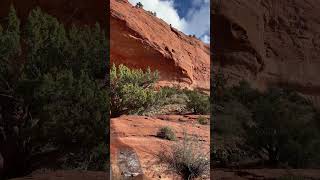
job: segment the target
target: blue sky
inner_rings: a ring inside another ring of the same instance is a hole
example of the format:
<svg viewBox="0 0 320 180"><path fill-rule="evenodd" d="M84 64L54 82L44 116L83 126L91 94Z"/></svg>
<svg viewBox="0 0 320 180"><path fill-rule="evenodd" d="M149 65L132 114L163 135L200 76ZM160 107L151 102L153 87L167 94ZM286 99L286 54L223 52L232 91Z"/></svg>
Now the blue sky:
<svg viewBox="0 0 320 180"><path fill-rule="evenodd" d="M162 19L176 28L188 35L191 34L195 34L199 38L206 43L210 43L210 0L129 0L130 3L134 5L138 2L140 2L144 5L144 9L157 12L157 17Z"/></svg>

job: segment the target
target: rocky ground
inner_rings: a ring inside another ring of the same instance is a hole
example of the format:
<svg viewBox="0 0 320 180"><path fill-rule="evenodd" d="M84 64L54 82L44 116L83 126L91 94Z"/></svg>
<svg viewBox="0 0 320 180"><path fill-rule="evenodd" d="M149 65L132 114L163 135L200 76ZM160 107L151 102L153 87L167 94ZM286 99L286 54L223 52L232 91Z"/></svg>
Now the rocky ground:
<svg viewBox="0 0 320 180"><path fill-rule="evenodd" d="M210 125L202 125L198 123L196 115L160 115L151 117L143 116L122 116L118 118L111 119L111 167L114 177L121 179L124 177L133 176L140 177L144 179L179 179L176 174L166 171L165 167L157 162L157 153L164 148L174 143L174 141L165 140L157 137L157 133L160 128L164 126L169 126L173 128L176 134L177 141L181 140L184 136L184 132L191 136L196 135L199 140L203 142L206 151L209 151L210 141Z"/></svg>

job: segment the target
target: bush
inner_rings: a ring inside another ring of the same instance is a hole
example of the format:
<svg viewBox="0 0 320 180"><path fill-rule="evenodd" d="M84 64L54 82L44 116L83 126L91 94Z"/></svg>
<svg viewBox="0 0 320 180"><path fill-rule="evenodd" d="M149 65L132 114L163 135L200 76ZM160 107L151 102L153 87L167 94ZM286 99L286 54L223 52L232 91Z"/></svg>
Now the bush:
<svg viewBox="0 0 320 180"><path fill-rule="evenodd" d="M7 171L3 174L13 177L21 173L25 173L30 167L47 166L40 163L42 157L46 157L52 153L59 151L58 161L61 157L66 162L54 162L50 165L72 168L82 168L94 170L101 170L107 161L108 148L107 128L109 111L107 90L100 85L107 71L106 65L107 43L106 36L99 26L78 28L74 26L70 29L66 29L57 19L43 12L38 8L31 12L26 23L20 28L20 22L13 7L10 11L6 28L0 27L0 106L0 128L2 132L0 136L0 144L11 148L12 153L17 159L8 159L4 156L5 161L18 161L8 163ZM2 137L3 132L8 137L13 137L7 139ZM0 148L0 152L2 155L4 150ZM23 41L23 47L19 43ZM32 161L37 158L37 162Z"/></svg>
<svg viewBox="0 0 320 180"><path fill-rule="evenodd" d="M185 105L188 99L188 98L183 90L180 89L175 87L162 87L159 93L161 94L162 100L160 103L164 105L173 104L181 104Z"/></svg>
<svg viewBox="0 0 320 180"><path fill-rule="evenodd" d="M41 77L44 73L51 72L56 69L72 69L75 74L80 75L83 70L88 71L93 77L102 79L107 71L106 72L107 56L107 43L105 33L100 28L98 24L93 28L87 27L82 27L80 28L73 25L69 30L65 29L64 25L60 23L57 19L41 11L42 10L38 8L30 12L25 29L27 48L27 63L25 67L25 73L27 78L34 79Z"/></svg>
<svg viewBox="0 0 320 180"><path fill-rule="evenodd" d="M85 151L89 151L96 146L105 140L106 134L106 127L108 115L108 99L107 94L104 90L100 89L96 82L89 78L88 74L83 72L79 79L75 78L72 71L62 71L55 75L49 74L45 75L39 89L35 93L35 99L38 107L43 107L39 111L39 115L45 117L38 122L40 130L40 135L39 140L43 139L43 143L47 141L52 143L65 152L71 151L77 151L81 150ZM36 112L34 115L38 115Z"/></svg>
<svg viewBox="0 0 320 180"><path fill-rule="evenodd" d="M108 170L109 166L108 161L106 161L108 154L108 147L105 143L101 143L91 149L90 151L86 152L81 151L76 153L69 153L63 156L61 164L62 168L67 169L75 169L90 170L95 171L99 170L100 171L104 171Z"/></svg>
<svg viewBox="0 0 320 180"><path fill-rule="evenodd" d="M111 82L111 90L110 94L111 100L111 116L115 117L119 116L123 114L128 114L141 113L148 110L152 107L157 105L160 101L161 93L156 92L153 87L154 83L158 80L158 72L151 72L150 68L144 73L141 69L137 70L131 69L123 65L119 65L117 68L114 64L110 70Z"/></svg>
<svg viewBox="0 0 320 180"><path fill-rule="evenodd" d="M165 126L167 127L162 127L157 134L158 137L169 140L175 140L176 138L175 134L171 127Z"/></svg>
<svg viewBox="0 0 320 180"><path fill-rule="evenodd" d="M143 4L140 2L138 2L135 7L139 8L143 8Z"/></svg>
<svg viewBox="0 0 320 180"><path fill-rule="evenodd" d="M246 82L242 81L237 85L233 87L223 87L221 84L217 86L224 90L218 91L224 93L216 94L219 100L211 99L213 106L212 113L216 118L213 119L214 133L222 134L224 138L229 138L234 142L238 144L237 146L248 155L267 162L265 163L272 166L284 165L296 168L309 167L317 167L320 163L320 159L316 152L320 149L320 141L319 128L317 125L317 115L314 107L309 103L305 99L295 92L290 90L278 89L273 88L263 93L253 88ZM230 147L226 146L221 151L229 152ZM232 161L236 162L235 158L231 158ZM231 163L228 159L227 163Z"/></svg>
<svg viewBox="0 0 320 180"><path fill-rule="evenodd" d="M186 134L182 142L178 142L175 144L169 147L169 149L163 148L163 150L159 152L158 156L160 163L163 163L167 165L168 170L175 172L180 175L184 179L195 179L204 175L209 174L210 164L209 153L204 152L202 144L200 144L198 140L189 138Z"/></svg>
<svg viewBox="0 0 320 180"><path fill-rule="evenodd" d="M221 103L221 107L220 111L216 112L214 117L214 127L215 133L220 134L226 137L227 136L243 136L244 130L244 129L243 125L252 123L251 115L251 111L245 106L239 102L237 101L229 101L231 102L227 102Z"/></svg>
<svg viewBox="0 0 320 180"><path fill-rule="evenodd" d="M207 125L208 123L208 121L206 117L200 116L197 118L198 123L202 125Z"/></svg>
<svg viewBox="0 0 320 180"><path fill-rule="evenodd" d="M188 96L187 107L190 110L194 113L197 114L207 114L210 112L210 108L209 97L206 95L200 93L196 91L186 91L186 95Z"/></svg>
<svg viewBox="0 0 320 180"><path fill-rule="evenodd" d="M0 91L6 92L11 91L15 83L19 69L19 63L18 65L15 61L15 57L16 58L20 55L21 51L20 38L20 21L16 15L16 11L12 6L10 9L8 20L8 25L6 29L3 29L1 25L0 26Z"/></svg>
<svg viewBox="0 0 320 180"><path fill-rule="evenodd" d="M298 98L296 93L279 89L271 89L256 101L253 107L252 113L252 117L254 124L245 128L246 132L245 140L247 145L252 148L253 152L261 157L261 158L266 157L268 162L273 165L277 165L280 163L287 164L292 167L296 168L309 166L313 162L319 162L319 159L315 159L320 146L320 141L319 130L316 128L314 119L315 113L313 107L305 101L304 101L302 97Z"/></svg>
<svg viewBox="0 0 320 180"><path fill-rule="evenodd" d="M230 167L237 164L238 163L248 157L245 151L244 151L237 147L233 147L227 146L229 147L217 148L211 148L213 149L211 155L211 156L213 159L214 163L220 167Z"/></svg>

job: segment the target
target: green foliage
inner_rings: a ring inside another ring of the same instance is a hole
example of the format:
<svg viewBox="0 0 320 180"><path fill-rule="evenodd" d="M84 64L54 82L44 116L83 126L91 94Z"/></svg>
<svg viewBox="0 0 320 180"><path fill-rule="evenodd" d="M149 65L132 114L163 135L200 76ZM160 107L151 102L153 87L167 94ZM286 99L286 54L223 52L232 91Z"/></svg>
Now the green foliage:
<svg viewBox="0 0 320 180"><path fill-rule="evenodd" d="M161 94L156 92L153 87L154 83L158 80L158 71L152 72L149 68L145 73L140 69L130 69L123 65L119 65L117 68L114 64L110 70L111 86L111 90L110 94L111 100L111 115L114 117L119 116L123 114L128 114L141 113L145 111L158 104Z"/></svg>
<svg viewBox="0 0 320 180"><path fill-rule="evenodd" d="M188 96L187 107L190 110L194 113L197 114L208 114L210 111L210 107L209 98L208 96L196 91L186 91L186 95Z"/></svg>
<svg viewBox="0 0 320 180"><path fill-rule="evenodd" d="M176 138L175 134L172 128L168 126L160 128L159 132L157 134L158 137L169 140L175 140Z"/></svg>
<svg viewBox="0 0 320 180"><path fill-rule="evenodd" d="M174 87L164 87L162 88L161 89L161 93L162 93L164 98L169 98L176 94L180 94L181 93L179 89Z"/></svg>
<svg viewBox="0 0 320 180"><path fill-rule="evenodd" d="M94 147L105 139L106 128L102 128L107 124L107 94L105 91L101 91L97 83L89 78L88 74L83 72L79 78L75 78L72 71L63 71L54 75L48 74L44 75L43 81L37 92L35 92L35 99L41 103L42 111L40 111L41 115L46 119L39 122L41 127L42 134L41 137L48 141L56 143L60 150L61 149L66 148L66 149L73 148L79 149L81 147Z"/></svg>
<svg viewBox="0 0 320 180"><path fill-rule="evenodd" d="M10 10L7 24L8 24L6 29L3 29L0 24L0 86L0 90L4 90L6 91L11 90L11 87L9 87L9 83L15 75L15 70L17 70L17 66L14 61L16 60L15 58L20 55L21 50L20 39L20 22L16 15L16 13L15 9L11 6Z"/></svg>
<svg viewBox="0 0 320 180"><path fill-rule="evenodd" d="M102 170L107 168L108 146L107 129L109 112L108 93L101 83L107 72L107 40L104 32L98 24L94 27L74 27L67 29L55 18L43 12L39 8L32 10L25 25L20 30L20 22L13 7L10 11L7 26L0 26L0 96L1 100L0 107L0 126L6 124L3 130L7 137L17 137L7 141L3 144L14 144L18 150L17 157L24 157L19 160L19 167L13 168L29 168L26 164L35 157L40 157L44 154L53 153L58 150L60 155L58 165L65 168L71 168L95 170ZM16 129L17 134L12 134L12 128ZM3 140L1 133L0 138L1 145ZM20 42L24 42L24 46L20 46Z"/></svg>
<svg viewBox="0 0 320 180"><path fill-rule="evenodd" d="M66 33L63 24L59 23L57 19L41 11L39 7L38 9L32 10L28 18L26 28L25 26L25 31L27 39L26 42L28 46L28 60L26 66L26 73L28 78L38 78L49 71L52 67L61 68L65 68L64 55L64 51L66 51L66 47L67 41Z"/></svg>
<svg viewBox="0 0 320 180"><path fill-rule="evenodd" d="M36 78L48 72L52 72L52 69L57 68L65 68L72 69L75 74L80 75L81 71L85 70L95 77L99 78L103 78L106 72L106 55L107 43L105 35L98 24L93 28L87 26L79 28L73 25L69 31L65 30L64 25L59 23L57 19L43 12L38 8L31 12L28 18L26 29L27 43L29 48L28 51L28 63L26 67L26 72L29 78Z"/></svg>
<svg viewBox="0 0 320 180"><path fill-rule="evenodd" d="M225 136L225 137L230 136L239 136L243 135L244 132L243 127L244 124L248 124L252 123L251 114L250 110L247 107L240 103L236 101L229 101L231 102L226 102L221 104L219 111L215 113L216 115L214 116L216 121L215 121L214 125L215 133Z"/></svg>
<svg viewBox="0 0 320 180"><path fill-rule="evenodd" d="M317 160L313 158L317 155L317 151L319 148L320 138L318 130L315 125L314 118L314 111L313 107L296 94L293 92L275 89L272 89L257 100L252 111L253 115L254 125L250 127L246 128L246 143L258 154L266 155L272 164L285 163L293 167L306 167Z"/></svg>
<svg viewBox="0 0 320 180"><path fill-rule="evenodd" d="M212 70L211 73L211 86L211 99L215 101L215 104L217 104L220 102L227 100L228 97L229 99L229 94L228 96L227 91L228 93L226 83L228 79L228 77L226 77L221 69L219 69L218 72L216 72Z"/></svg>
<svg viewBox="0 0 320 180"><path fill-rule="evenodd" d="M162 87L159 93L161 93L162 100L161 104L167 105L168 104L180 104L185 105L188 99L188 98L184 90L180 89L176 87Z"/></svg>
<svg viewBox="0 0 320 180"><path fill-rule="evenodd" d="M207 118L203 116L199 116L197 119L198 123L202 125L207 125L208 123L208 122Z"/></svg>
<svg viewBox="0 0 320 180"><path fill-rule="evenodd" d="M143 4L140 2L138 2L135 7L139 8L143 8Z"/></svg>
<svg viewBox="0 0 320 180"><path fill-rule="evenodd" d="M108 146L104 143L102 143L94 147L89 151L85 151L74 153L69 153L64 156L63 159L61 166L65 169L77 169L90 170L97 171L95 170L103 171L107 170L109 165L107 161L106 161L108 154Z"/></svg>
<svg viewBox="0 0 320 180"><path fill-rule="evenodd" d="M213 108L213 114L215 115L214 132L221 135L227 139L237 139L236 141L241 142L238 146L232 149L241 149L251 155L265 161L273 166L285 164L295 168L312 166L319 163L319 157L316 152L319 151L319 147L320 140L319 129L316 124L316 112L313 106L298 94L293 91L280 89L270 89L263 93L256 90L249 86L247 82L242 81L236 86L228 88L223 88L223 95L219 96L218 101L214 101ZM228 149L227 145L224 149ZM237 161L235 157L233 160Z"/></svg>
<svg viewBox="0 0 320 180"><path fill-rule="evenodd" d="M245 151L244 151L237 147L227 146L223 148L212 148L211 156L213 160L214 164L224 167L229 167L233 165L235 165L240 161L248 157L248 156Z"/></svg>
<svg viewBox="0 0 320 180"><path fill-rule="evenodd" d="M106 50L108 49L107 39L106 38L105 33L101 28L99 24L96 24L94 28L87 27L79 28L73 26L68 34L68 50L66 55L69 59L68 63L72 68L74 72L80 72L84 69L87 69L91 76L102 79L108 71L107 70L107 54Z"/></svg>

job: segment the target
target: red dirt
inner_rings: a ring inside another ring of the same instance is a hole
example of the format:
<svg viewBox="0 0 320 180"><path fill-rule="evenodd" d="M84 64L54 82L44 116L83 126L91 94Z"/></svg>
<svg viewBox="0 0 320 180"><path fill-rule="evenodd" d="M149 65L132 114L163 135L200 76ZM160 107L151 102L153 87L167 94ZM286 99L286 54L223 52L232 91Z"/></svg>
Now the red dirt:
<svg viewBox="0 0 320 180"><path fill-rule="evenodd" d="M130 148L137 153L145 178L156 179L167 179L178 178L177 175L165 171L164 166L159 164L157 161L156 154L163 148L174 143L174 141L165 140L155 137L159 129L164 126L169 126L174 129L178 140L184 137L184 132L190 135L197 135L200 140L204 142L204 148L209 152L210 138L210 125L201 125L197 123L196 116L166 115L157 117L133 116L122 116L118 118L111 119L111 166L113 170L120 174L117 160L119 148Z"/></svg>

